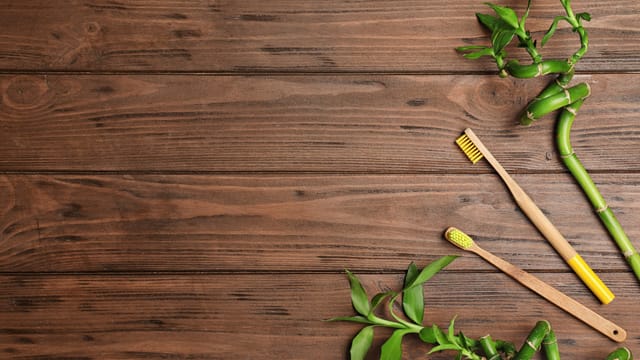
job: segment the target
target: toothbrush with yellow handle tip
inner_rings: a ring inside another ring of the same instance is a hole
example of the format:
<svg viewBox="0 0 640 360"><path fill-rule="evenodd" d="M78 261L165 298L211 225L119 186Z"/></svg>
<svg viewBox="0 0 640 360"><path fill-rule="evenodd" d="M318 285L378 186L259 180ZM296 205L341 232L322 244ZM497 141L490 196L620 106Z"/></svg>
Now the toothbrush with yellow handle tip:
<svg viewBox="0 0 640 360"><path fill-rule="evenodd" d="M445 233L445 238L451 243L464 250L472 252L478 255L494 266L526 287L593 328L609 338L617 342L623 342L627 335L624 329L610 321L568 296L534 276L483 249L476 244L472 238L457 228L449 227Z"/></svg>
<svg viewBox="0 0 640 360"><path fill-rule="evenodd" d="M513 196L516 202L525 214L549 242L564 260L602 303L607 304L611 302L615 296L595 273L533 201L506 171L484 145L471 129L467 128L462 135L455 141L461 149L474 164L484 157L496 171L502 179Z"/></svg>

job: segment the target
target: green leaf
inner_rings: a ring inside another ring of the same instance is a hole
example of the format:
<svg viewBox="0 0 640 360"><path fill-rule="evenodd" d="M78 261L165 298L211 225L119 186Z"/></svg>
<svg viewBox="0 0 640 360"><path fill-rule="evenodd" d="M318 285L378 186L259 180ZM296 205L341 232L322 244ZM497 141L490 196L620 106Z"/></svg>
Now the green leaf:
<svg viewBox="0 0 640 360"><path fill-rule="evenodd" d="M360 314L366 316L369 314L371 307L366 292L362 286L358 278L347 269L346 272L350 282L352 303L355 310Z"/></svg>
<svg viewBox="0 0 640 360"><path fill-rule="evenodd" d="M554 34L557 28L559 21L563 20L567 20L568 21L566 17L564 16L558 16L556 17L555 17L550 27L547 31L543 37L541 41L541 47L543 47L547 42Z"/></svg>
<svg viewBox="0 0 640 360"><path fill-rule="evenodd" d="M391 291L383 293L379 293L374 296L371 301L371 308L370 313L371 313L382 303L384 299L392 295L395 295L396 293L392 291Z"/></svg>
<svg viewBox="0 0 640 360"><path fill-rule="evenodd" d="M367 324L373 324L370 320L365 317L361 316L346 316L342 317L337 317L325 320L331 322L343 321Z"/></svg>
<svg viewBox="0 0 640 360"><path fill-rule="evenodd" d="M402 356L402 346L401 342L404 335L413 331L409 329L400 329L394 331L387 341L382 345L381 350L380 360L401 360Z"/></svg>
<svg viewBox="0 0 640 360"><path fill-rule="evenodd" d="M500 53L511 41L516 33L516 29L506 29L502 27L498 27L492 34L491 40L493 47L493 52L496 54Z"/></svg>
<svg viewBox="0 0 640 360"><path fill-rule="evenodd" d="M482 46L477 46L473 45L471 46L456 47L456 50L460 52L469 52L463 55L465 58L472 59L476 59L482 56L488 56L495 57L492 47Z"/></svg>
<svg viewBox="0 0 640 360"><path fill-rule="evenodd" d="M476 16L479 22L492 32L493 32L499 19L493 16L487 14L477 13L476 12Z"/></svg>
<svg viewBox="0 0 640 360"><path fill-rule="evenodd" d="M423 286L418 285L404 290L402 302L403 310L406 316L411 320L417 324L422 324L424 313L424 291ZM405 287L412 284L415 280L419 273L417 266L412 262L409 266L406 274L404 283Z"/></svg>
<svg viewBox="0 0 640 360"><path fill-rule="evenodd" d="M448 256L444 256L432 262L425 267L408 286L405 286L405 290L412 288L412 287L420 285L429 280L433 276L449 264L459 256L449 255Z"/></svg>
<svg viewBox="0 0 640 360"><path fill-rule="evenodd" d="M579 13L575 15L578 20L583 20L590 21L591 19L591 15L589 13L583 12L584 13Z"/></svg>
<svg viewBox="0 0 640 360"><path fill-rule="evenodd" d="M460 347L462 347L462 345L460 341L455 335L454 325L456 317L454 317L450 322L449 326L448 327L448 331L447 338L450 343L453 343Z"/></svg>
<svg viewBox="0 0 640 360"><path fill-rule="evenodd" d="M443 345L439 345L432 348L428 353L429 354L435 353L436 352L448 350L452 350L459 351L459 349L457 345L453 344L445 344Z"/></svg>
<svg viewBox="0 0 640 360"><path fill-rule="evenodd" d="M433 324L432 329L433 329L433 333L435 337L437 343L441 345L450 344L450 343L442 330L435 324Z"/></svg>
<svg viewBox="0 0 640 360"><path fill-rule="evenodd" d="M479 58L483 56L494 56L494 50L491 48L486 47L483 49L475 52L464 54L463 57L474 60Z"/></svg>
<svg viewBox="0 0 640 360"><path fill-rule="evenodd" d="M465 46L457 47L456 50L462 52L464 52L474 50L486 49L487 47L488 46L476 45L471 45L469 46Z"/></svg>
<svg viewBox="0 0 640 360"><path fill-rule="evenodd" d="M419 337L423 342L431 344L435 344L436 342L436 338L435 336L433 327L423 327L419 333Z"/></svg>
<svg viewBox="0 0 640 360"><path fill-rule="evenodd" d="M450 322L448 328L448 339L452 342L453 337L455 337L454 331L455 316Z"/></svg>
<svg viewBox="0 0 640 360"><path fill-rule="evenodd" d="M531 4L531 0L529 0L527 4L526 10L525 13L521 19L519 25L520 28L524 30L525 28L525 24L526 20L528 17L530 9Z"/></svg>
<svg viewBox="0 0 640 360"><path fill-rule="evenodd" d="M352 340L352 344L350 350L350 360L360 360L364 359L373 341L374 333L374 326L367 326L360 330Z"/></svg>
<svg viewBox="0 0 640 360"><path fill-rule="evenodd" d="M374 296L371 301L371 305L368 315L367 313L367 318L373 320L374 316L375 318L374 312L381 303L388 297L393 295L393 296L397 295L395 292L391 291L383 293L379 293Z"/></svg>
<svg viewBox="0 0 640 360"><path fill-rule="evenodd" d="M517 15L513 9L506 7L499 6L492 3L487 2L485 4L491 7L496 13L499 17L501 19L506 23L513 29L515 29L519 27L518 19Z"/></svg>
<svg viewBox="0 0 640 360"><path fill-rule="evenodd" d="M466 349L469 349L470 346L467 340L467 338L460 330L458 338L459 340L458 344L462 347Z"/></svg>

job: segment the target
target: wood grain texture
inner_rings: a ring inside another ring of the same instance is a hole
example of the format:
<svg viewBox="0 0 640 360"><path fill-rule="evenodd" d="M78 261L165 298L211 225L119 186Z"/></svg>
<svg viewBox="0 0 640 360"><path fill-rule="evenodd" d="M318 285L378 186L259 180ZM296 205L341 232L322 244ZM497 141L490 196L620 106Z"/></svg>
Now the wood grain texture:
<svg viewBox="0 0 640 360"><path fill-rule="evenodd" d="M369 176L172 176L164 175L132 176L78 176L14 175L0 177L0 196L5 199L0 210L0 271L188 271L333 271L347 267L355 270L396 271L403 269L408 261L461 252L443 239L443 231L449 226L456 226L473 235L481 245L523 268L539 271L571 271L521 212L497 175ZM517 175L517 179L575 248L596 271L625 271L626 264L579 189L566 174ZM612 195L609 202L637 247L639 219L636 215L640 201L640 176L634 175L598 175L595 179L604 193ZM477 258L461 260L464 269L483 270L492 269Z"/></svg>
<svg viewBox="0 0 640 360"><path fill-rule="evenodd" d="M53 1L36 0L16 2L5 0L0 7L0 68L12 71L34 70L117 71L287 72L296 71L325 72L365 71L402 72L428 72L495 71L495 66L488 61L474 62L464 60L454 50L455 46L488 44L488 36L473 17L476 12L491 12L480 1L412 0L346 2L342 1L285 0L265 1L158 0L136 1L125 0ZM640 47L640 5L634 0L601 1L586 0L573 5L576 12L589 11L594 19L589 24L591 50L580 66L583 71L640 71L640 61L636 55ZM539 40L556 16L563 13L556 0L535 2L528 24ZM548 58L566 58L580 45L569 29L563 26L543 52ZM506 2L522 13L524 4L511 0Z"/></svg>
<svg viewBox="0 0 640 360"><path fill-rule="evenodd" d="M239 358L335 359L343 357L358 326L353 324L323 322L329 317L354 314L350 303L348 282L342 274L220 275L129 275L66 275L62 276L22 275L0 276L0 310L3 320L0 326L0 351L5 358L92 359L196 359ZM425 286L426 323L445 327L450 319L457 315L456 327L475 338L491 333L494 338L509 340L520 344L538 319L548 318L556 332L563 357L567 359L600 359L615 347L614 343L517 284L503 274L484 273L482 277L471 278L469 273L459 272L456 261L430 281ZM632 334L640 331L640 324L629 316L626 309L635 306L638 290L629 274L615 274L612 280L613 288L625 294L606 307L597 307L596 300L584 295L567 274L547 275L543 277L580 301L618 322ZM397 288L403 282L400 274L372 274L360 276L370 294ZM429 347L407 337L405 344L405 358L424 358ZM387 331L377 329L376 349ZM637 347L640 341L634 335L626 345ZM451 353L427 358L434 359L451 359Z"/></svg>
<svg viewBox="0 0 640 360"><path fill-rule="evenodd" d="M525 128L514 124L521 109L550 79L526 81L499 79L490 61L467 61L454 51L455 46L487 44L488 36L474 18L475 11L491 12L478 0L396 0L392 1L234 0L0 0L0 359L347 359L348 345L359 326L324 322L328 317L353 314L344 268L360 273L369 293L397 288L410 261L422 266L444 254L463 255L426 286L427 322L444 326L457 314L456 326L475 338L486 334L520 343L537 320L549 319L558 335L563 359L601 359L618 345L544 301L474 255L456 249L442 238L443 229L454 224L472 235L482 247L527 270L624 327L630 336L626 346L640 352L639 286L577 185L563 168L553 145L553 115ZM593 91L574 123L572 144L635 245L640 237L640 164L637 160L640 89L640 2L584 0L573 4L575 12L591 12L589 53L578 66L576 81L588 82ZM452 141L467 127L472 127L491 151L618 297L604 308L521 213L486 161L472 166ZM535 0L528 22L538 40L561 9L556 0ZM576 37L564 24L543 50L545 56L563 58L575 50ZM425 355L429 348L413 338L404 341L405 359L450 359L453 354ZM372 360L388 333L377 329ZM525 1L503 0L522 14Z"/></svg>
<svg viewBox="0 0 640 360"><path fill-rule="evenodd" d="M15 75L0 77L0 128L4 141L0 142L0 171L156 171L396 173L415 173L451 171L490 171L486 164L472 166L453 142L465 127L473 127L484 142L509 171L564 170L552 144L554 117L550 115L529 127L517 126L514 121L525 105L545 84L547 79L535 81L504 80L494 76L224 76L220 77L176 76ZM638 146L637 120L640 111L634 104L640 101L639 74L621 75L584 75L575 80L591 83L593 93L581 110L574 126L572 139L575 150L589 170L640 170L635 151L628 151Z"/></svg>

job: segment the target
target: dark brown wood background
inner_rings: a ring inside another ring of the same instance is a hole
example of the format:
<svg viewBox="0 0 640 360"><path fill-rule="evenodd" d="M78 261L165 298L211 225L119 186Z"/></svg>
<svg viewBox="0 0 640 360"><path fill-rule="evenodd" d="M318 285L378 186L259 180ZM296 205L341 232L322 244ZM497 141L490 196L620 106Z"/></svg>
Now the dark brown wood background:
<svg viewBox="0 0 640 360"><path fill-rule="evenodd" d="M518 113L549 79L525 81L498 78L490 61L467 61L452 49L456 46L487 43L487 35L475 21L474 12L487 10L481 1L422 0L356 1L268 0L16 1L0 0L0 359L344 359L357 325L321 321L333 316L353 314L343 268L360 274L369 292L399 288L406 265L413 261L422 266L444 254L464 255L426 285L426 322L444 326L457 314L457 327L473 338L487 334L520 343L537 320L549 319L555 329L564 359L603 359L615 344L509 279L475 256L462 253L441 239L444 228L453 224L475 236L482 246L545 280L628 329L627 346L640 353L640 287L582 193L561 164L553 144L553 115L526 129L515 124ZM577 81L589 82L593 91L574 124L573 145L636 246L640 246L640 163L638 159L640 108L640 4L635 0L573 1L576 12L590 11L590 51L578 67ZM465 127L472 127L618 297L611 305L601 306L521 213L499 179L484 161L472 166L452 142ZM529 24L538 38L562 9L556 0L534 1ZM543 52L549 57L565 57L576 48L575 35L563 25ZM407 338L405 358L426 358L429 347ZM522 11L524 1L500 1ZM387 333L379 331L372 358Z"/></svg>

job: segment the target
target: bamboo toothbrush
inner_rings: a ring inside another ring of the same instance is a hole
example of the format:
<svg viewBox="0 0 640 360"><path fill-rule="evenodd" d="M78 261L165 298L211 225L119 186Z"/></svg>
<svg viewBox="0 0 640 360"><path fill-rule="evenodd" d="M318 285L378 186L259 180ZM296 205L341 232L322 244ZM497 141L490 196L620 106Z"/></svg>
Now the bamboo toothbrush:
<svg viewBox="0 0 640 360"><path fill-rule="evenodd" d="M467 128L464 132L456 141L461 149L474 164L484 157L497 172L513 196L516 202L530 220L549 242L564 260L602 303L607 304L611 302L615 296L557 229L524 191L506 171L484 145L471 129Z"/></svg>
<svg viewBox="0 0 640 360"><path fill-rule="evenodd" d="M449 227L445 233L445 238L451 243L464 250L472 252L478 255L523 285L552 303L616 342L623 342L626 338L626 331L622 328L610 321L568 296L534 276L483 249L476 244L472 238L457 228Z"/></svg>

